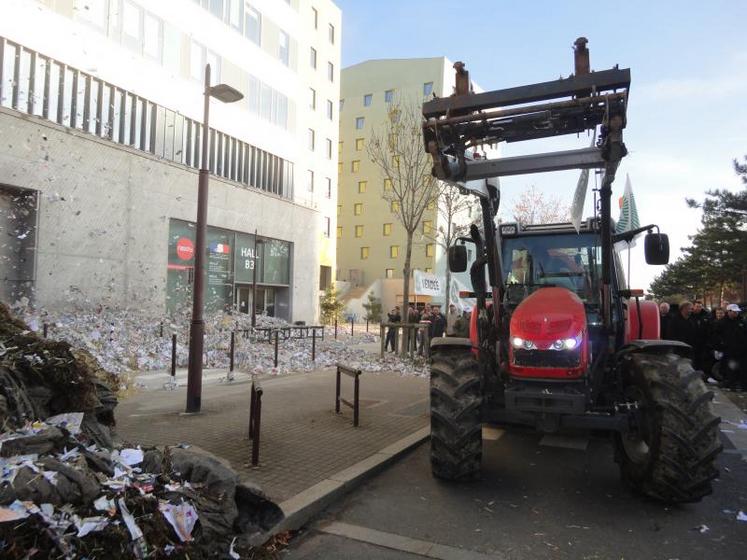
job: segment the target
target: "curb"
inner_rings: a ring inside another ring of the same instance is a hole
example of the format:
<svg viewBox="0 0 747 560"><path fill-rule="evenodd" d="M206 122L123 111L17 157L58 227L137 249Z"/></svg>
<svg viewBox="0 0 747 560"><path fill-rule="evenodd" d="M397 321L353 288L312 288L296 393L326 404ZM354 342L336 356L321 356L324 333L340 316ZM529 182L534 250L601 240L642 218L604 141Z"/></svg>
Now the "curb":
<svg viewBox="0 0 747 560"><path fill-rule="evenodd" d="M285 515L284 519L266 534L270 536L281 532L300 529L313 517L322 511L333 502L349 492L397 460L406 453L423 443L430 437L430 427L425 427L382 449L365 459L325 479L279 504Z"/></svg>
<svg viewBox="0 0 747 560"><path fill-rule="evenodd" d="M747 420L747 414L743 413L731 400L727 395L715 386L707 387L714 392L713 408L716 414L721 417L720 433L733 445L734 449L724 449L723 453L736 454L741 455L742 460L747 461L747 429L742 429L737 426L741 423Z"/></svg>

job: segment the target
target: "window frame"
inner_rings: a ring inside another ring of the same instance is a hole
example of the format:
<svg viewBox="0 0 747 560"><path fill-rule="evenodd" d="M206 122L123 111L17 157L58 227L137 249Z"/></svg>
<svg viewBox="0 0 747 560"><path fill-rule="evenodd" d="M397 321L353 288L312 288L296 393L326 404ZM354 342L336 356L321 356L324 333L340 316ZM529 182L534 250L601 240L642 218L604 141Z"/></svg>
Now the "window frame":
<svg viewBox="0 0 747 560"><path fill-rule="evenodd" d="M355 216L359 216L363 215L363 203L355 203L353 209L353 215Z"/></svg>
<svg viewBox="0 0 747 560"><path fill-rule="evenodd" d="M364 107L368 107L372 105L373 96L372 92L368 94L364 94L363 99L363 105Z"/></svg>

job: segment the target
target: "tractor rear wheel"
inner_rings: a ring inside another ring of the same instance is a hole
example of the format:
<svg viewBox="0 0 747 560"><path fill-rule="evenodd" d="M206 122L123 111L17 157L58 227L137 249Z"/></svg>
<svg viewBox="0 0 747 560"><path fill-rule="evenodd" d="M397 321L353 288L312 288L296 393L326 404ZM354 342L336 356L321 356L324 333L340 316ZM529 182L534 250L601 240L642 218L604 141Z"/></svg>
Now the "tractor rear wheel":
<svg viewBox="0 0 747 560"><path fill-rule="evenodd" d="M707 390L699 372L694 370L690 360L671 353L658 355L632 354L627 359L627 371L623 374L628 401L638 401L638 416L635 429L617 436L616 457L619 463L623 480L635 490L655 499L669 503L682 503L695 502L712 493L711 481L719 475L713 462L722 449L718 435L719 418L713 414L711 402L714 394Z"/></svg>
<svg viewBox="0 0 747 560"><path fill-rule="evenodd" d="M482 399L480 376L478 363L469 346L453 346L451 347L433 348L430 378L431 446L431 462L432 472L435 477L447 480L467 480L479 476L482 453L481 407Z"/></svg>

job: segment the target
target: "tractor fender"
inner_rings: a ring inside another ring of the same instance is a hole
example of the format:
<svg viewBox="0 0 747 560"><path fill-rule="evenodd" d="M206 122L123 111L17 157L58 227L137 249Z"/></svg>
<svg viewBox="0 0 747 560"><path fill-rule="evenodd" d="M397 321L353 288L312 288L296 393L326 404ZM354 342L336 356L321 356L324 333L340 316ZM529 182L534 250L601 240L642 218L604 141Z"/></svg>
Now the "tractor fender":
<svg viewBox="0 0 747 560"><path fill-rule="evenodd" d="M638 339L653 341L661 338L660 327L660 319L659 310L656 302L650 301L636 301L635 298L629 298L624 303L626 309L625 318L625 344Z"/></svg>
<svg viewBox="0 0 747 560"><path fill-rule="evenodd" d="M626 355L634 353L643 354L661 354L672 353L682 357L692 359L693 353L693 348L689 345L680 341L666 340L637 339L633 340L618 350L616 357L619 359Z"/></svg>
<svg viewBox="0 0 747 560"><path fill-rule="evenodd" d="M445 349L447 350L453 348L455 349L461 347L468 349L472 349L473 347L472 341L468 338L452 337L440 337L431 339L430 347L432 351L440 349Z"/></svg>

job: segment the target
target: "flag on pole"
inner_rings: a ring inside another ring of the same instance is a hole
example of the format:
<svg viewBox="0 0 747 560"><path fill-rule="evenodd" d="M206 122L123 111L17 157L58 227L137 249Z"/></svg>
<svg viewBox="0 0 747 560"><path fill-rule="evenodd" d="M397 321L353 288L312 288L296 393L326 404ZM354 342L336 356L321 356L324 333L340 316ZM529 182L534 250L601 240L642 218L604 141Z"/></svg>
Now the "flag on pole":
<svg viewBox="0 0 747 560"><path fill-rule="evenodd" d="M586 193L588 189L589 175L589 170L584 168L581 172L574 195L570 211L570 216L571 222L577 233L579 233L583 216L583 210L585 201ZM596 138L596 128L591 140L591 147L595 146Z"/></svg>
<svg viewBox="0 0 747 560"><path fill-rule="evenodd" d="M640 227L640 223L630 180L629 176L626 176L626 182L623 196L619 198L620 216L615 229L615 233L621 233L635 229Z"/></svg>

